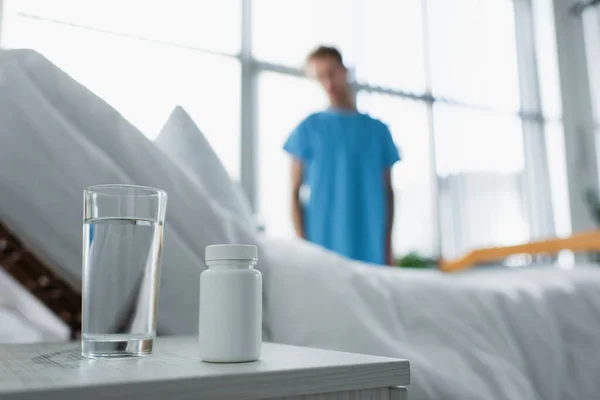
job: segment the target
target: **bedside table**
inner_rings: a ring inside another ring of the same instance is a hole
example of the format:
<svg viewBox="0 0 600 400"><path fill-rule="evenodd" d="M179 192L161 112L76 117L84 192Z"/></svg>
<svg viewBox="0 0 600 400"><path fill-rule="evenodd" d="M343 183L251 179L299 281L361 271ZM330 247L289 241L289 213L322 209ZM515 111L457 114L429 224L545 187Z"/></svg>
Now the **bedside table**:
<svg viewBox="0 0 600 400"><path fill-rule="evenodd" d="M42 400L83 399L90 400L117 399L130 400L239 399L348 399L395 400L406 399L406 391L402 386L409 384L409 362L403 360L267 343L263 343L261 360L251 363L227 364L204 363L199 359L197 337L167 337L156 339L153 355L148 357L113 360L93 360L80 357L79 343L16 345L0 345L0 399L5 400Z"/></svg>

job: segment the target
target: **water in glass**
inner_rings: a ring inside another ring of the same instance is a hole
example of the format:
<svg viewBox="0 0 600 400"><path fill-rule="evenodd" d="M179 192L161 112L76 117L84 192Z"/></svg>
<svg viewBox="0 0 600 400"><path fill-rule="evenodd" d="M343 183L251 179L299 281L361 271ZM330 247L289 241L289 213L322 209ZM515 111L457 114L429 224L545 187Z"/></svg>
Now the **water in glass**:
<svg viewBox="0 0 600 400"><path fill-rule="evenodd" d="M156 327L156 313L160 272L160 260L162 245L163 225L159 222L147 219L117 218L96 218L84 220L83 261L84 291L83 312L86 317L83 321L82 331L83 355L95 357L117 357L146 355L151 353Z"/></svg>

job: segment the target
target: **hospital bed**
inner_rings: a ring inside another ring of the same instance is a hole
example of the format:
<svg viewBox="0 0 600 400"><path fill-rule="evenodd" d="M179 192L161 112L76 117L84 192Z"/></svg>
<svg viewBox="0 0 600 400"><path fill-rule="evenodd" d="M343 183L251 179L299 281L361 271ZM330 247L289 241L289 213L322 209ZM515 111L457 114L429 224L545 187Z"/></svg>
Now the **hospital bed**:
<svg viewBox="0 0 600 400"><path fill-rule="evenodd" d="M264 335L270 341L410 359L412 375L411 398L432 400L499 399L597 399L600 388L600 268L583 263L569 270L552 265L513 269L476 269L453 274L438 269L422 270L379 268L346 259L302 240L257 236L244 211L225 201L236 196L227 194L227 178L219 177L220 197L211 188L210 178L223 168L217 159L195 171L189 169L181 152L190 147L197 154L205 144L159 148L150 142L114 110L38 54L30 51L6 52L0 62L0 184L0 219L10 230L11 239L22 241L67 287L81 278L81 193L85 186L101 183L133 183L159 187L169 193L157 327L161 334L194 334L197 329L198 301L198 278L203 266L203 246L213 243L254 243L260 247L260 268L264 276ZM444 270L459 270L482 260L480 251L465 262L441 264ZM168 131L196 129L181 111ZM494 249L491 258L505 257ZM597 249L593 235L589 249ZM202 136L198 130L190 138Z"/></svg>

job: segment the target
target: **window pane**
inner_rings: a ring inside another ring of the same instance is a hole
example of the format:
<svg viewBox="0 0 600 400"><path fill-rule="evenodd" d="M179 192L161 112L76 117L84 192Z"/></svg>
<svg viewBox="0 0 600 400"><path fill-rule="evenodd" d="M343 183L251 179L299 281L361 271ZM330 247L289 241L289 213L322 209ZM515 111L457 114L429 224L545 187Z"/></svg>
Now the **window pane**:
<svg viewBox="0 0 600 400"><path fill-rule="evenodd" d="M368 84L393 88L413 92L424 92L426 87L425 78L423 25L422 0L364 0L359 14L363 32L359 37L359 52L356 65L357 79Z"/></svg>
<svg viewBox="0 0 600 400"><path fill-rule="evenodd" d="M438 175L443 177L453 174L468 172L491 172L514 173L522 170L524 165L523 146L521 132L521 124L519 118L508 115L497 114L466 108L439 104L434 107L437 169Z"/></svg>
<svg viewBox="0 0 600 400"><path fill-rule="evenodd" d="M240 166L240 71L239 62L232 58L209 55L199 52L96 32L80 28L26 18L18 18L7 32L11 47L34 48L118 110L150 139L155 139L176 104L183 106L196 121L232 176L238 179Z"/></svg>
<svg viewBox="0 0 600 400"><path fill-rule="evenodd" d="M549 175L556 235L561 236L567 236L571 234L571 222L568 183L564 137L564 129L562 123L547 123L545 127L546 149L548 156L548 169Z"/></svg>
<svg viewBox="0 0 600 400"><path fill-rule="evenodd" d="M600 63L600 7L594 7L585 10L583 16L586 51L588 70L592 100L593 99L596 122L600 125L600 72L598 66Z"/></svg>
<svg viewBox="0 0 600 400"><path fill-rule="evenodd" d="M185 108L206 137L232 178L236 180L240 180L241 150L240 115L241 100L240 96L241 76L240 64L237 59L207 55L198 52L178 51L172 57L170 71L163 71L163 80L170 80L173 104L177 103Z"/></svg>
<svg viewBox="0 0 600 400"><path fill-rule="evenodd" d="M496 245L510 245L528 240L529 232L523 199L522 176L524 165L524 158L521 123L517 117L495 114L464 108L453 107L446 105L436 105L434 109L434 129L436 140L436 156L440 189L439 194L442 244L443 252L446 257L458 256L473 248Z"/></svg>
<svg viewBox="0 0 600 400"><path fill-rule="evenodd" d="M282 236L290 236L294 234L292 222L290 205L291 201L290 158L282 148L285 141L297 124L311 113L326 107L326 99L320 88L314 82L306 79L274 73L266 72L260 75L258 83L259 99L259 186L258 194L259 200L259 210L264 220L267 233L271 235Z"/></svg>
<svg viewBox="0 0 600 400"><path fill-rule="evenodd" d="M435 95L454 99L462 102L512 111L517 111L519 107L519 94L513 1L505 0L428 0L428 7L432 77L433 91Z"/></svg>
<svg viewBox="0 0 600 400"><path fill-rule="evenodd" d="M435 219L434 181L432 168L431 147L428 124L427 108L426 104L391 96L361 92L358 97L359 108L387 124L400 151L402 160L393 167L393 182L396 202L393 238L394 253L398 256L405 255L412 251L428 256L436 255L437 230Z"/></svg>
<svg viewBox="0 0 600 400"><path fill-rule="evenodd" d="M317 0L253 0L252 4L253 24L253 50L256 57L265 61L301 67L308 52L318 45L324 44L337 46L342 53L347 64L352 66L354 57L352 52L354 48L352 41L354 37L352 22L352 0L329 0L325 1Z"/></svg>
<svg viewBox="0 0 600 400"><path fill-rule="evenodd" d="M540 88L542 111L545 117L552 119L560 119L562 115L561 95L555 30L552 0L533 0L534 27L535 29L535 42L538 72Z"/></svg>
<svg viewBox="0 0 600 400"><path fill-rule="evenodd" d="M11 8L15 11L34 16L132 36L229 53L239 53L241 33L241 0L175 0L165 1L129 0L99 0L91 1L69 0L8 0L11 4Z"/></svg>

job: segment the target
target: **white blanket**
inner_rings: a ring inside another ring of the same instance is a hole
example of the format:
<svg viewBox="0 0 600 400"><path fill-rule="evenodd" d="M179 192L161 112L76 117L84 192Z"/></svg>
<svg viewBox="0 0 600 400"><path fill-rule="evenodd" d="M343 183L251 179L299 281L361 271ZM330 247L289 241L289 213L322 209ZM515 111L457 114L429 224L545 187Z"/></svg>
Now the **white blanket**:
<svg viewBox="0 0 600 400"><path fill-rule="evenodd" d="M411 361L411 399L461 400L472 399L557 399L590 400L600 398L600 267L580 267L567 271L552 266L517 270L484 270L451 275L432 270L413 270L375 267L350 261L304 242L294 240L266 239L264 245L278 265L266 272L266 312L272 339L277 342L405 358Z"/></svg>

